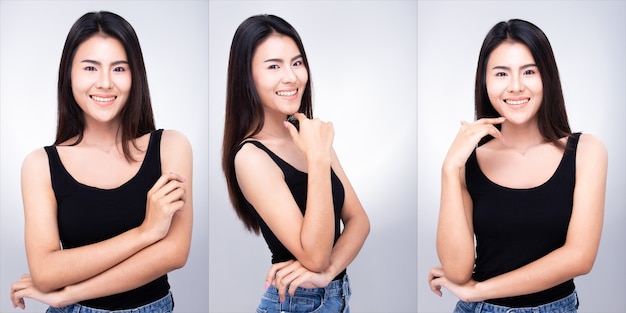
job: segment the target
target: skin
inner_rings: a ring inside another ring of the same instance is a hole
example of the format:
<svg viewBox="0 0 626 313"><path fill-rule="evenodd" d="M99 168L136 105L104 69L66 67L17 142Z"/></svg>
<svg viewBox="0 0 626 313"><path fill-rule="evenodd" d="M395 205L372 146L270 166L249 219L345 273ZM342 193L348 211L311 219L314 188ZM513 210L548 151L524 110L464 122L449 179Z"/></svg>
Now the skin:
<svg viewBox="0 0 626 313"><path fill-rule="evenodd" d="M489 179L500 185L513 188L529 188L541 185L554 173L563 155L563 151L542 139L539 133L536 114L542 100L541 77L536 67L531 65L534 61L527 47L520 43L504 42L490 54L487 69L487 89L492 105L504 117L497 119L481 119L472 123L463 123L444 161L442 172L442 194L437 239L437 249L442 266L431 268L428 279L432 292L441 296L443 286L463 301L476 301L529 294L547 289L590 271L596 258L602 227L606 186L607 152L601 141L589 134L581 135L577 149L576 164L576 177L573 208L565 244L547 255L520 268L479 283L471 279L474 262L474 249L472 219L472 203L464 180L465 162L481 138L488 134L496 138L477 149L477 158L482 170ZM506 100L531 100L525 105L508 105ZM502 132L498 131L493 125L502 123Z"/></svg>
<svg viewBox="0 0 626 313"><path fill-rule="evenodd" d="M332 123L308 118L297 112L309 76L302 62L301 54L292 38L276 34L270 36L257 47L252 62L253 79L263 104L265 119L263 130L252 138L260 141L284 160L300 171L308 173L307 210L303 217L285 182L283 173L266 153L251 145L244 145L235 158L235 165L238 182L245 197L255 208L276 236L297 259L272 265L266 277L265 289L272 283L278 288L281 301L285 300L287 285L292 296L298 286L311 288L324 287L353 261L361 248L369 232L369 220L357 196L341 166L332 146L334 131ZM341 218L345 229L334 246L334 216L330 178L331 167L344 185L345 199ZM297 118L300 124L300 131L285 120L285 116L292 114Z"/></svg>
<svg viewBox="0 0 626 313"><path fill-rule="evenodd" d="M192 213L192 174L191 147L185 136L175 131L164 131L161 140L161 165L162 175L147 194L146 215L143 224L107 240L73 249L60 249L56 217L57 205L51 184L47 153L42 149L37 149L25 158L22 168L22 189L25 217L25 241L30 272L12 285L11 298L14 307L25 308L24 298L31 298L55 307L60 307L81 301L123 292L139 287L185 264L188 256L191 237ZM86 123L83 141L75 146L69 146L73 139L57 147L62 163L75 180L83 184L103 189L116 188L135 176L143 160L150 136L147 134L136 139L138 149L132 148L136 162L128 162L124 157L117 131L119 124L119 113L125 104L132 80L128 70L126 54L120 42L110 37L95 35L79 45L73 62L72 87L74 97L84 113Z"/></svg>

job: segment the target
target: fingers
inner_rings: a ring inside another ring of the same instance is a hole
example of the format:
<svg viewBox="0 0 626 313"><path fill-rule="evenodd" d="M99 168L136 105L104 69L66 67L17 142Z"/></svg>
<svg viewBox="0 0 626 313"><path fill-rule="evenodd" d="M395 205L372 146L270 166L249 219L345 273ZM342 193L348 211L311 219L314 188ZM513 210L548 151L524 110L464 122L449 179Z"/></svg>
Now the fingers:
<svg viewBox="0 0 626 313"><path fill-rule="evenodd" d="M266 283L265 288L266 290L268 288L270 284L275 284L275 280L277 272L283 268L295 262L294 260L289 260L287 261L273 264L267 274L265 279Z"/></svg>
<svg viewBox="0 0 626 313"><path fill-rule="evenodd" d="M32 280L29 274L23 274L20 279L11 286L11 292L10 297L14 308L18 307L25 310L25 304L24 300L26 289L32 284Z"/></svg>
<svg viewBox="0 0 626 313"><path fill-rule="evenodd" d="M443 268L439 266L437 267L433 267L430 271L428 276L428 280L431 291L440 297L442 296L442 294L441 290L442 284L445 278Z"/></svg>

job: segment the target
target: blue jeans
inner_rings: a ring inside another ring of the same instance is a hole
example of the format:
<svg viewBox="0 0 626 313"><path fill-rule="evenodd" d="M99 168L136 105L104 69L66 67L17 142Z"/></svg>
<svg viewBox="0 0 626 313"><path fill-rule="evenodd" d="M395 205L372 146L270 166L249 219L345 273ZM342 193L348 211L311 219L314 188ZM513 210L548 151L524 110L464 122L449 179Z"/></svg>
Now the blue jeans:
<svg viewBox="0 0 626 313"><path fill-rule="evenodd" d="M287 293L284 303L280 302L277 288L271 285L264 294L256 311L258 313L349 313L349 300L351 291L347 273L342 280L334 280L326 288L304 288L298 287L295 292L294 297L292 297Z"/></svg>
<svg viewBox="0 0 626 313"><path fill-rule="evenodd" d="M481 302L470 302L458 301L458 302L453 313L576 313L578 306L578 298L575 290L573 293L566 297L559 300L535 307L512 308Z"/></svg>
<svg viewBox="0 0 626 313"><path fill-rule="evenodd" d="M46 313L172 313L174 305L172 294L171 292L164 297L151 303L147 304L143 306L132 309L116 310L112 311L92 308L80 305L81 304L73 304L65 307L57 308L49 307Z"/></svg>

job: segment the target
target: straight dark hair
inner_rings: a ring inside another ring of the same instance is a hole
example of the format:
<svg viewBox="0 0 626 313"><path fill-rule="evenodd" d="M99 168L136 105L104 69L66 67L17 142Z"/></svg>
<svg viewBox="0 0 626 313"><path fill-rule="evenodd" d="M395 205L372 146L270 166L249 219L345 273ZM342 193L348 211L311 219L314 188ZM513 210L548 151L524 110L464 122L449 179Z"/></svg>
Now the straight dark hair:
<svg viewBox="0 0 626 313"><path fill-rule="evenodd" d="M103 11L87 13L78 19L71 28L65 42L59 67L58 90L58 115L56 139L54 144L58 145L72 138L77 137L71 145L75 145L81 142L83 138L85 125L85 118L72 93L71 73L73 60L79 45L93 36L107 36L117 39L125 49L131 74L132 81L129 96L120 113L121 119L119 132L122 140L123 153L127 161L135 161L130 150L130 143L138 150L135 139L154 130L155 126L144 61L138 38L132 26L120 16L114 13Z"/></svg>
<svg viewBox="0 0 626 313"><path fill-rule="evenodd" d="M537 112L539 130L544 139L564 150L565 145L559 141L560 138L571 135L560 79L556 62L549 40L542 30L530 22L518 19L513 19L496 24L487 34L480 51L477 67L475 86L475 119L500 116L491 103L487 94L486 79L486 69L488 60L491 53L497 46L506 41L514 41L525 45L531 52L541 76L543 88L543 100ZM481 145L492 139L492 136L485 136L478 145ZM500 130L500 125L495 126Z"/></svg>
<svg viewBox="0 0 626 313"><path fill-rule="evenodd" d="M302 42L298 33L291 25L281 18L273 15L257 15L248 18L240 24L234 35L231 46L228 67L226 101L225 120L222 153L222 168L226 178L230 200L238 216L249 231L259 234L259 225L254 215L248 210L245 199L237 182L234 164L234 158L242 141L259 133L264 124L264 114L263 105L256 89L252 75L252 60L258 46L273 34L280 34L290 37L294 41L298 48L309 76L298 112L305 114L309 119L313 117L312 106L311 75L308 60Z"/></svg>

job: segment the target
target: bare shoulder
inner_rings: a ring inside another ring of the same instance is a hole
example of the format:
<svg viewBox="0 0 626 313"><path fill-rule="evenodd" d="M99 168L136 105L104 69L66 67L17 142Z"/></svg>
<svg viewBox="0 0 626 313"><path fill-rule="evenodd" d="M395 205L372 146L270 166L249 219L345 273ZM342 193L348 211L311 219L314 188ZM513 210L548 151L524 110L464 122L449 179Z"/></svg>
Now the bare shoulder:
<svg viewBox="0 0 626 313"><path fill-rule="evenodd" d="M595 136L590 134L581 134L576 152L577 166L578 169L606 169L608 161L608 155L607 150L603 142Z"/></svg>
<svg viewBox="0 0 626 313"><path fill-rule="evenodd" d="M161 146L168 149L173 148L180 148L187 147L191 149L190 143L187 137L182 133L176 130L164 130L162 134L161 142Z"/></svg>
<svg viewBox="0 0 626 313"><path fill-rule="evenodd" d="M579 141L577 150L577 154L579 157L602 158L606 158L607 154L607 150L604 144L600 139L593 135L584 133L586 134L581 134Z"/></svg>
<svg viewBox="0 0 626 313"><path fill-rule="evenodd" d="M282 176L282 172L267 153L253 144L244 144L242 146L235 156L234 161L235 172L238 178L241 179L245 177L253 179L260 178L264 180L268 179L281 178Z"/></svg>
<svg viewBox="0 0 626 313"><path fill-rule="evenodd" d="M27 155L24 159L22 165L22 173L27 174L32 173L36 175L40 175L49 174L49 165L48 156L44 149L45 148L38 148Z"/></svg>
<svg viewBox="0 0 626 313"><path fill-rule="evenodd" d="M161 150L162 170L165 172L173 171L174 172L179 172L184 169L188 168L190 170L192 155L192 148L190 143L186 136L180 132L175 130L164 130L162 134L160 152Z"/></svg>

